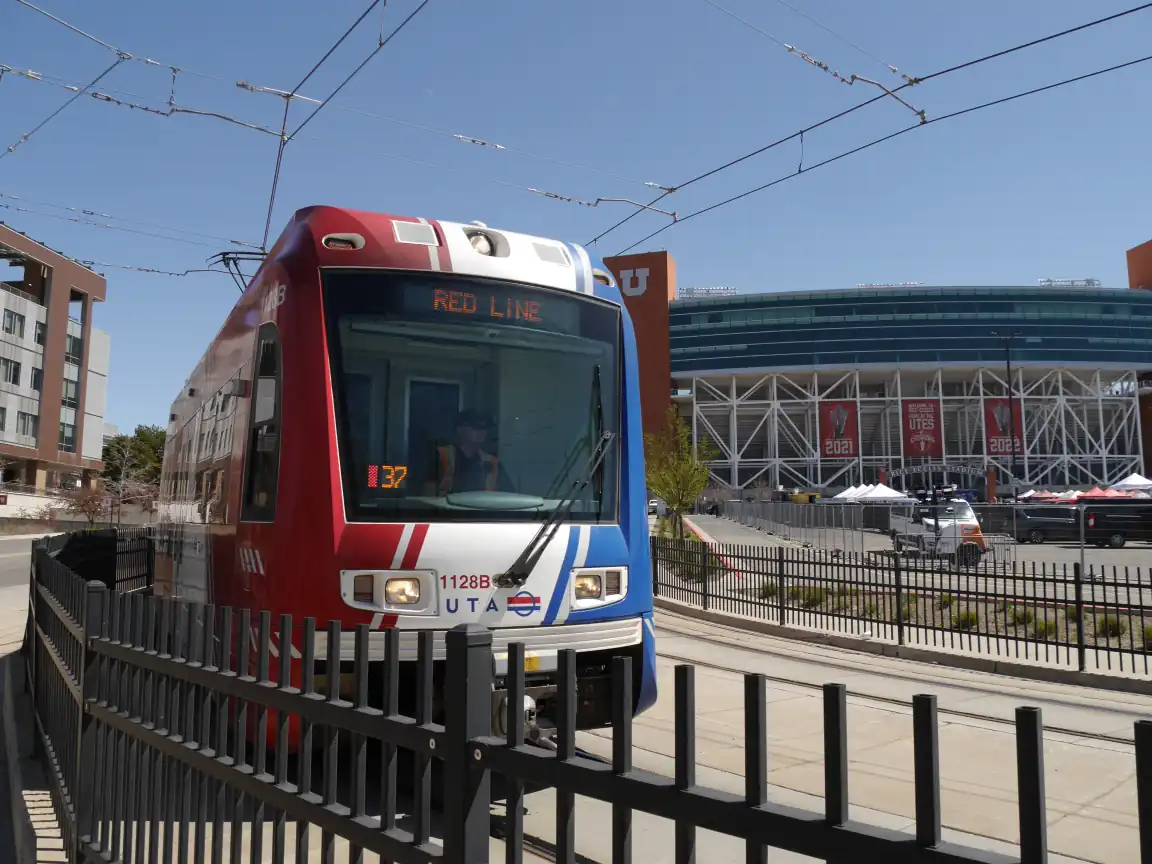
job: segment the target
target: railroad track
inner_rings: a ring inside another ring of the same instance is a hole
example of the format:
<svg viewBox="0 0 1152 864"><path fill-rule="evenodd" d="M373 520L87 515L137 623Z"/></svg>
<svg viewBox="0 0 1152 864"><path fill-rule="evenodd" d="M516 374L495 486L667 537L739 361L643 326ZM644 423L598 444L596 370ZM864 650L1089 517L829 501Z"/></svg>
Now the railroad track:
<svg viewBox="0 0 1152 864"><path fill-rule="evenodd" d="M1043 728L1045 732L1088 740L1135 746L1132 736L1116 736L1044 724ZM739 645L690 629L682 630L664 623L660 630L695 640L752 653L772 654L744 645ZM938 714L984 723L999 725L1014 729L1014 721L1002 717L942 707L938 707ZM740 670L690 657L675 654L658 648L658 656L704 668L740 675L745 674ZM910 713L912 704L902 699L860 692L848 689L848 695L860 701L899 707ZM783 684L814 691L822 691L822 685L787 677L764 674L765 679L773 683ZM1105 707L1096 707L1091 710L1116 711ZM1138 713L1134 710L1126 710L1122 713ZM802 658L811 661L812 657Z"/></svg>

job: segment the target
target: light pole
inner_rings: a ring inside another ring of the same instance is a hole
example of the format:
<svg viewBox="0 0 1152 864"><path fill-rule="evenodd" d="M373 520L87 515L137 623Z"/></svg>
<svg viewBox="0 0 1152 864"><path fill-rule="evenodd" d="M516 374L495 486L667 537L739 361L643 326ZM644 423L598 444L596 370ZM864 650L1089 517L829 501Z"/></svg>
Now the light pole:
<svg viewBox="0 0 1152 864"><path fill-rule="evenodd" d="M1008 414L1011 456L1011 473L1013 496L1014 503L1018 503L1016 433L1014 419L1013 396L1013 385L1011 359L1011 351L1013 340L1021 335L1017 330L1007 334L1002 334L997 331L991 331L992 336L999 338L1003 341L1005 350L1006 370L1008 397Z"/></svg>

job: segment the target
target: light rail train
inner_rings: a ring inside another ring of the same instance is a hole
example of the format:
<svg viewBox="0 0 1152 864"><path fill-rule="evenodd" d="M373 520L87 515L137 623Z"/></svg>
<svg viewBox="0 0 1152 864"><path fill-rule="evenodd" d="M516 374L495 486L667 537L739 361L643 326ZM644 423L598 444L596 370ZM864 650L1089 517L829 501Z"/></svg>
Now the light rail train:
<svg viewBox="0 0 1152 864"><path fill-rule="evenodd" d="M161 530L155 584L157 595L294 616L293 656L299 656L301 619L342 622L344 672L352 656L353 626L371 625L370 657L383 659L383 630L399 629L402 662L415 660L417 632L433 630L439 681L447 629L473 621L493 630L498 712L508 643L525 643L528 728L533 738L547 739L554 724L557 655L562 648L577 650L577 724L586 729L611 723L611 658L632 657L636 713L656 699L653 605L636 347L632 325L613 275L580 246L486 227L318 206L296 212L172 404L162 477ZM318 640L319 674L327 674L329 658ZM401 711L415 700L410 686L402 686Z"/></svg>

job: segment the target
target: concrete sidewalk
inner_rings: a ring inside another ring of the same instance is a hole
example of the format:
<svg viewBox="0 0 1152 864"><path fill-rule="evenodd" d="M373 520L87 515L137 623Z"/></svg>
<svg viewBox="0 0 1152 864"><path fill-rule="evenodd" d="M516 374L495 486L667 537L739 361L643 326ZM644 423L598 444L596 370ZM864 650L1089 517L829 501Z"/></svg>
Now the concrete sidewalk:
<svg viewBox="0 0 1152 864"><path fill-rule="evenodd" d="M743 794L743 672L758 672L798 682L768 684L770 799L822 812L823 772L822 693L810 686L834 682L848 685L850 777L849 790L854 819L912 831L914 811L911 707L867 699L866 695L910 701L915 692L938 695L942 808L948 839L980 848L1007 851L1018 839L1015 736L1010 721L1016 706L1041 706L1045 724L1070 730L1045 734L1045 754L1049 844L1053 861L1131 862L1139 859L1134 747L1090 735L1132 736L1132 721L1152 715L1152 698L1037 682L1026 682L831 649L806 657L810 648L659 613L657 618L659 702L635 721L636 765L671 774L674 754L673 671L676 662L698 663L696 676L698 782L738 794ZM581 746L606 757L611 753L610 733L582 735ZM709 861L742 860L719 841L703 855ZM650 860L664 860L656 831ZM949 714L947 710L986 715L987 719Z"/></svg>
<svg viewBox="0 0 1152 864"><path fill-rule="evenodd" d="M23 662L20 652L25 632L28 586L0 587L0 746L0 760L3 764L4 783L0 795L0 853L0 859L18 864L45 864L67 861L41 763L32 757L33 727L31 699L25 688Z"/></svg>

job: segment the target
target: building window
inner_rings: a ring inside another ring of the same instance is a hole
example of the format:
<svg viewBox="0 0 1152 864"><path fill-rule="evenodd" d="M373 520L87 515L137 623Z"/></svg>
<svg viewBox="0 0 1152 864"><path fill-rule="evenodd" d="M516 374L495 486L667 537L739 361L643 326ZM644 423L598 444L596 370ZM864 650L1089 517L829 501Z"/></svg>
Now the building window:
<svg viewBox="0 0 1152 864"><path fill-rule="evenodd" d="M42 346L45 344L46 330L45 322L40 321L36 321L34 329L34 340L37 344Z"/></svg>
<svg viewBox="0 0 1152 864"><path fill-rule="evenodd" d="M0 407L0 432L5 431L6 429L6 407Z"/></svg>
<svg viewBox="0 0 1152 864"><path fill-rule="evenodd" d="M258 331L251 406L244 492L241 517L243 521L272 522L275 516L280 444L280 420L279 399L281 387L281 363L278 333L275 325L266 322Z"/></svg>
<svg viewBox="0 0 1152 864"><path fill-rule="evenodd" d="M10 334L15 335L19 338L23 338L25 333L25 316L10 309L5 309L3 316L3 332Z"/></svg>
<svg viewBox="0 0 1152 864"><path fill-rule="evenodd" d="M0 358L0 381L11 385L20 386L21 368L21 364L17 361L7 358Z"/></svg>
<svg viewBox="0 0 1152 864"><path fill-rule="evenodd" d="M17 435L35 438L38 434L38 416L36 415L17 411Z"/></svg>
<svg viewBox="0 0 1152 864"><path fill-rule="evenodd" d="M39 393L42 389L43 370L36 367L32 367L31 372L31 388Z"/></svg>
<svg viewBox="0 0 1152 864"><path fill-rule="evenodd" d="M75 452L75 434L76 428L74 424L61 422L59 425L59 441L58 450L65 452Z"/></svg>
<svg viewBox="0 0 1152 864"><path fill-rule="evenodd" d="M82 349L83 341L81 337L67 334L66 338L65 359L69 362L74 363L78 365L82 363Z"/></svg>
<svg viewBox="0 0 1152 864"><path fill-rule="evenodd" d="M61 402L64 407L78 408L78 393L79 389L78 382L70 379L64 379Z"/></svg>

